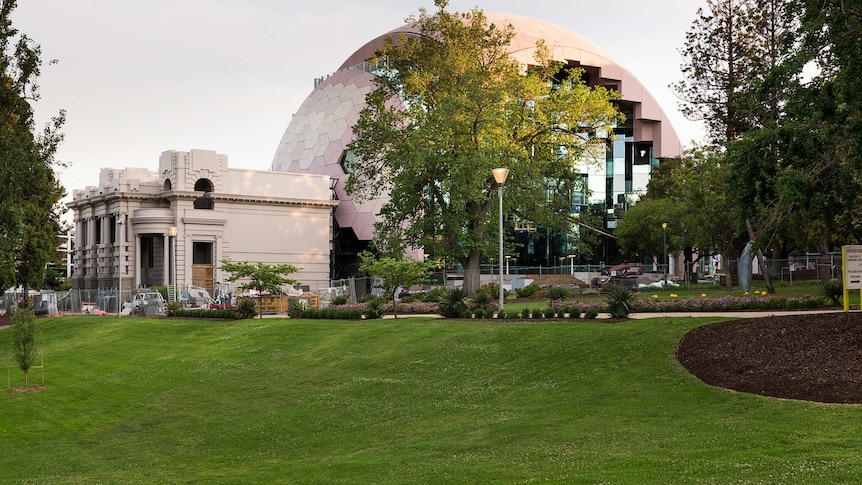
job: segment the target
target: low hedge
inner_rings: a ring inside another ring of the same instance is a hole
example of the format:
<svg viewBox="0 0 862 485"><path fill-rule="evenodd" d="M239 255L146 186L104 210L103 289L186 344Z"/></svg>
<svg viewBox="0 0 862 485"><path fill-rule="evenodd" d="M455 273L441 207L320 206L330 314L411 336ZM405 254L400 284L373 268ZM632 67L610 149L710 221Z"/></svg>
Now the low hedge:
<svg viewBox="0 0 862 485"><path fill-rule="evenodd" d="M355 320L362 319L363 311L357 308L347 309L342 309L330 307L329 308L317 309L307 309L301 313L301 317L308 319L323 319L346 320Z"/></svg>
<svg viewBox="0 0 862 485"><path fill-rule="evenodd" d="M233 310L198 309L180 309L172 311L172 316L177 317L213 319L238 319L237 313Z"/></svg>

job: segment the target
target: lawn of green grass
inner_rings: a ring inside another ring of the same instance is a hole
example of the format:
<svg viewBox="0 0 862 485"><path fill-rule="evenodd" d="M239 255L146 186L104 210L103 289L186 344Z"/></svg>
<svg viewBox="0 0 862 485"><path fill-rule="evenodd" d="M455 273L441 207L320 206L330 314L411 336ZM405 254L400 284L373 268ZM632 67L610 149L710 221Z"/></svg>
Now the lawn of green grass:
<svg viewBox="0 0 862 485"><path fill-rule="evenodd" d="M489 321L467 322L420 318L350 322L269 319L219 322L107 317L66 317L39 320L45 358L47 390L34 393L0 393L0 483L446 483L629 483L634 484L855 483L862 474L862 406L816 404L759 397L709 387L686 373L673 359L678 339L691 329L718 319L663 318L612 324L595 322L523 323ZM11 348L11 331L0 331L0 356Z"/></svg>

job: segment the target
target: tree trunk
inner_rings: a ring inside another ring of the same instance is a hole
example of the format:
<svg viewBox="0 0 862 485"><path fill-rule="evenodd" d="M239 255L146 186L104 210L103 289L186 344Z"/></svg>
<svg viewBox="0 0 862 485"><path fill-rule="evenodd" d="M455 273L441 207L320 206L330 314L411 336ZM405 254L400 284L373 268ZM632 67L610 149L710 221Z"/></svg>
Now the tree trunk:
<svg viewBox="0 0 862 485"><path fill-rule="evenodd" d="M461 261L464 271L464 276L462 288L467 296L471 297L475 295L480 285L480 274L481 252L477 250L471 250L468 254L466 259Z"/></svg>
<svg viewBox="0 0 862 485"><path fill-rule="evenodd" d="M766 265L762 250L758 246L757 251L757 258L761 273L763 276L765 285L768 293L771 294L775 294L775 290L768 267ZM754 231L750 219L746 219L746 226L749 238L752 242L756 240Z"/></svg>
<svg viewBox="0 0 862 485"><path fill-rule="evenodd" d="M732 291L733 287L732 280L732 275L730 269L730 260L727 252L722 252L721 255L722 261L725 266L724 270L725 274L725 286L728 291Z"/></svg>
<svg viewBox="0 0 862 485"><path fill-rule="evenodd" d="M697 279L692 269L694 265L694 248L691 246L686 246L683 251L684 253L684 277L686 282L691 283L697 283Z"/></svg>
<svg viewBox="0 0 862 485"><path fill-rule="evenodd" d="M831 279L831 267L826 264L819 264L819 261L816 266L817 270L818 278L822 281L827 281ZM828 257L829 253L829 243L825 240L821 240L819 246L821 258L824 257Z"/></svg>

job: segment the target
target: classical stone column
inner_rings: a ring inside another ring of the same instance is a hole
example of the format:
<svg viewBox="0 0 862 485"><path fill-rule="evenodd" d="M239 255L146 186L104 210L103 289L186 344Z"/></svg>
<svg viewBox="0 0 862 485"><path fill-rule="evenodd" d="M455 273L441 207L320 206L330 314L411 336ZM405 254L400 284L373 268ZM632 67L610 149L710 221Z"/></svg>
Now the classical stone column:
<svg viewBox="0 0 862 485"><path fill-rule="evenodd" d="M164 255L163 268L163 280L165 285L168 285L170 282L170 268L169 264L170 260L170 237L166 232L163 236L163 251Z"/></svg>
<svg viewBox="0 0 862 485"><path fill-rule="evenodd" d="M141 242L141 236L135 233L134 242L134 282L135 288L139 288L141 285Z"/></svg>

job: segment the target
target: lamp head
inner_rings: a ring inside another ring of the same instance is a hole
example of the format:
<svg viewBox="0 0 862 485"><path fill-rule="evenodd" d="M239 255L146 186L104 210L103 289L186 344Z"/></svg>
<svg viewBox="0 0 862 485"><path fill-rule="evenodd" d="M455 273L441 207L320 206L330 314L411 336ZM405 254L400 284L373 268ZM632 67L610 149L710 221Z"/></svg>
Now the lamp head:
<svg viewBox="0 0 862 485"><path fill-rule="evenodd" d="M503 185L505 182L509 173L509 169L505 168L496 168L492 170L492 172L494 177L496 181L499 185Z"/></svg>

